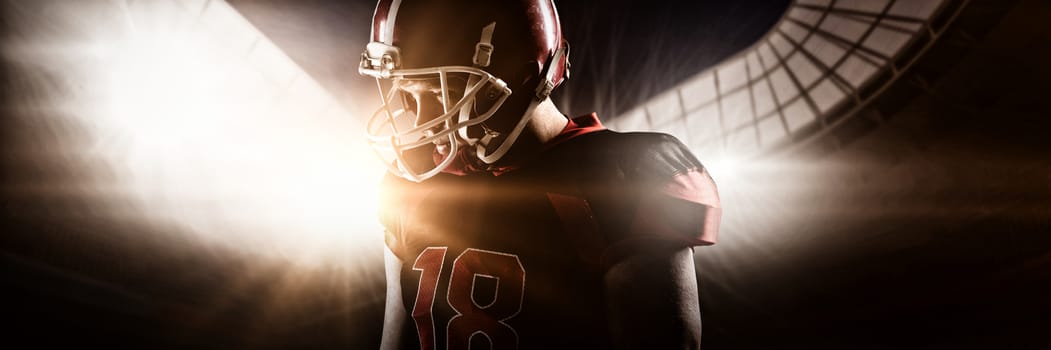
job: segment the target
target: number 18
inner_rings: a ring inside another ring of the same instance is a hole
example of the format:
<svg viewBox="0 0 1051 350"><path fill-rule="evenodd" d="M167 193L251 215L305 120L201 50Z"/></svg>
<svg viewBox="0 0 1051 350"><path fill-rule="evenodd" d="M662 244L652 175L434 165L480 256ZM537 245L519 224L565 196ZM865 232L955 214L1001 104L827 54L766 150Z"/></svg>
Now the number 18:
<svg viewBox="0 0 1051 350"><path fill-rule="evenodd" d="M470 248L454 259L447 295L447 304L458 314L450 319L446 328L447 350L468 349L472 337L476 335L486 336L493 349L516 349L518 342L517 332L505 322L520 312L524 293L525 271L517 255ZM428 247L419 254L412 269L421 272L420 281L415 304L411 314L416 324L422 348L426 350L434 349L435 327L432 312L436 289L447 251L447 247ZM475 280L480 277L496 279L495 294L487 305L480 305L474 297Z"/></svg>

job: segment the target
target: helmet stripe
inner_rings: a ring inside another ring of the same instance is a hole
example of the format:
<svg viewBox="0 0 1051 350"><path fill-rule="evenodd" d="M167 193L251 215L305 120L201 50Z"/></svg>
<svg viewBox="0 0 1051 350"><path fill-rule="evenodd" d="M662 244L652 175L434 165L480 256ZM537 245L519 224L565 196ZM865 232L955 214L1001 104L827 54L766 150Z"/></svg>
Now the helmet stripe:
<svg viewBox="0 0 1051 350"><path fill-rule="evenodd" d="M386 44L391 45L393 44L393 33L397 14L402 0L393 0L388 10L387 18L384 24L383 32L381 34L381 41Z"/></svg>

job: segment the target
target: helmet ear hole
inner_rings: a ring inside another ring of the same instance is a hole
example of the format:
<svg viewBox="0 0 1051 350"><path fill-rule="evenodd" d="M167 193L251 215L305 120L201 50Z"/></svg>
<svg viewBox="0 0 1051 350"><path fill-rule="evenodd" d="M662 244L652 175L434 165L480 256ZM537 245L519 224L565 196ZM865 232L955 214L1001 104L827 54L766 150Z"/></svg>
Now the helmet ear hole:
<svg viewBox="0 0 1051 350"><path fill-rule="evenodd" d="M486 86L482 87L480 92L476 98L472 101L473 105L473 111L475 116L483 114L491 110L498 101L501 93L493 84L486 83Z"/></svg>

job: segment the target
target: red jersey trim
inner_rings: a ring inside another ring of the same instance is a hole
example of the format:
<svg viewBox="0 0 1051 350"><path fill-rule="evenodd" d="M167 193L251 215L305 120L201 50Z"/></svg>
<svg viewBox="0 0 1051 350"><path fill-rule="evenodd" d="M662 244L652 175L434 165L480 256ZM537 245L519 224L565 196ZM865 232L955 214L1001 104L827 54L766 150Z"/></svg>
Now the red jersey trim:
<svg viewBox="0 0 1051 350"><path fill-rule="evenodd" d="M543 145L540 154L547 151L562 143L577 137L607 129L601 123L595 112L586 115L569 119L567 124L560 133ZM525 165L523 164L516 164L514 165L508 165L499 167L490 171L495 177L515 170ZM463 174L453 173L459 175Z"/></svg>
<svg viewBox="0 0 1051 350"><path fill-rule="evenodd" d="M567 124L559 134L547 142L544 146L545 151L552 148L557 145L574 138L595 132L601 131L606 129L601 123L595 112L582 116L569 119Z"/></svg>
<svg viewBox="0 0 1051 350"><path fill-rule="evenodd" d="M702 242L706 244L714 244L717 239L719 224L721 217L721 206L716 185L704 168L700 170L693 170L676 176L661 189L666 195L705 206L703 225L697 237Z"/></svg>

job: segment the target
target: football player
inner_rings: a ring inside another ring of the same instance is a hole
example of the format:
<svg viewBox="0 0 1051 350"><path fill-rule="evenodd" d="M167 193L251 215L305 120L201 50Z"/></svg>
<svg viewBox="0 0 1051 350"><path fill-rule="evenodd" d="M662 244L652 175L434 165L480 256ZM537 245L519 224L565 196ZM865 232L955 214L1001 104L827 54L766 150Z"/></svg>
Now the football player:
<svg viewBox="0 0 1051 350"><path fill-rule="evenodd" d="M689 348L699 348L701 327L693 247L715 243L720 213L716 186L699 161L673 136L656 133L619 133L604 128L595 114L569 119L554 106L548 95L569 76L569 46L562 36L558 15L552 0L379 0L372 23L371 38L361 59L360 73L376 79L383 105L368 122L369 142L391 168L382 185L381 219L386 229L387 298L382 347L388 349Z"/></svg>

